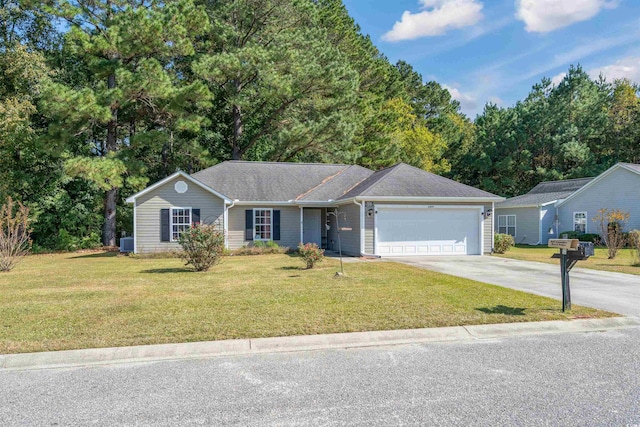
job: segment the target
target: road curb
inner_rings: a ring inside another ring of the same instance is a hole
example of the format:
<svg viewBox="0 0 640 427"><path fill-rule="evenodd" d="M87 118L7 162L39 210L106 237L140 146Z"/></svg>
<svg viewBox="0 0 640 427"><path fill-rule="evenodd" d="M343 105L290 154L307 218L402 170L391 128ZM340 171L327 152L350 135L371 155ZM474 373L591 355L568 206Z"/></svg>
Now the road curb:
<svg viewBox="0 0 640 427"><path fill-rule="evenodd" d="M229 340L219 341L106 348L0 355L0 371L65 368L130 363L203 358L224 356L319 350L326 349L342 349L419 343L469 341L546 334L595 332L629 328L640 327L640 317L617 317L602 319L583 319L568 321L553 321L463 326L402 330L361 332L283 337Z"/></svg>

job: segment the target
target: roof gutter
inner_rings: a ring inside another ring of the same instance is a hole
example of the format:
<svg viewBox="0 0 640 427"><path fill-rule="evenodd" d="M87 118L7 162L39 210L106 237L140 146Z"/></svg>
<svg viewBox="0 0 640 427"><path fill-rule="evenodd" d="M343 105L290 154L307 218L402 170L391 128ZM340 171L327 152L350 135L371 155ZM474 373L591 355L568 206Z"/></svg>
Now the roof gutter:
<svg viewBox="0 0 640 427"><path fill-rule="evenodd" d="M506 200L506 198L497 196L491 197L436 197L408 196L405 197L401 196L358 196L351 199L347 199L343 202L351 201L351 200L363 202L369 201L380 202L422 202L445 203L454 203L456 202L461 203L483 203L500 202Z"/></svg>

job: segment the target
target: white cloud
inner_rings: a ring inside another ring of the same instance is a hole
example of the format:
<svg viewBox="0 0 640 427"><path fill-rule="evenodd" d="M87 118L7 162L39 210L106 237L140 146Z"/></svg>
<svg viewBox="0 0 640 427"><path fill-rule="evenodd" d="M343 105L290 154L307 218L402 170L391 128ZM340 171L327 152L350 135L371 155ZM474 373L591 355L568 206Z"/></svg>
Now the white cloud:
<svg viewBox="0 0 640 427"><path fill-rule="evenodd" d="M566 72L562 72L556 75L557 76L552 77L551 81L554 86L558 86L562 81L563 80L567 73Z"/></svg>
<svg viewBox="0 0 640 427"><path fill-rule="evenodd" d="M594 68L587 71L587 72L592 79L597 79L601 74L610 82L619 79L629 79L631 82L640 83L640 57L629 56L619 60L612 64ZM560 84L566 75L566 71L558 74L551 79L552 84L556 86Z"/></svg>
<svg viewBox="0 0 640 427"><path fill-rule="evenodd" d="M516 18L522 21L526 24L525 29L529 32L549 32L572 24L578 22L588 20L596 15L604 8L614 8L618 5L616 0L517 0L516 7Z"/></svg>
<svg viewBox="0 0 640 427"><path fill-rule="evenodd" d="M580 45L568 51L554 55L552 60L546 63L540 65L532 69L526 73L521 74L507 83L516 84L546 73L559 67L563 67L573 63L578 63L584 58L588 57L600 52L612 49L614 47L635 43L640 38L637 32L631 32L622 36L613 38L605 38L597 40L593 40L587 44Z"/></svg>
<svg viewBox="0 0 640 427"><path fill-rule="evenodd" d="M481 11L484 5L477 0L420 0L422 11L417 13L406 11L402 15L401 20L396 22L391 30L382 36L383 40L394 42L404 40L410 40L425 37L441 35L452 29L462 28L474 25L483 18Z"/></svg>
<svg viewBox="0 0 640 427"><path fill-rule="evenodd" d="M469 114L477 110L479 104L477 98L474 94L467 92L462 92L457 88L443 84L442 87L448 90L454 99L460 102L461 110L467 114Z"/></svg>
<svg viewBox="0 0 640 427"><path fill-rule="evenodd" d="M607 80L611 82L617 79L621 79L625 78L636 83L640 83L640 57L626 57L616 62L615 63L592 69L588 71L589 75L593 78L597 78L601 74L605 76Z"/></svg>

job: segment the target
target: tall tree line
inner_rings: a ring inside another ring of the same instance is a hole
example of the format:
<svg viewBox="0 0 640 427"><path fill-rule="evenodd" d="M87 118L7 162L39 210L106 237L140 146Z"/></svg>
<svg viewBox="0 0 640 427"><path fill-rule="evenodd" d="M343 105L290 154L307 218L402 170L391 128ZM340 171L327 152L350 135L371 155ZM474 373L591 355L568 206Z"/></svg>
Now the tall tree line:
<svg viewBox="0 0 640 427"><path fill-rule="evenodd" d="M468 183L505 196L512 196L524 193L541 181L596 176L617 162L640 163L640 104L637 84L625 80L607 81L602 77L593 80L580 66L572 66L559 84L555 85L546 78L534 86L528 96L513 107L501 108L489 103L475 121L475 141L468 159L469 171L464 180Z"/></svg>
<svg viewBox="0 0 640 427"><path fill-rule="evenodd" d="M504 195L519 194L541 181L594 174L616 161L638 161L638 88L628 82L593 81L580 68L572 68L558 87L543 79L525 100L508 109L489 104L475 122L464 116L448 91L435 81L427 82L406 62L391 64L349 16L341 0L59 0L43 3L26 0L0 1L0 201L11 195L30 206L35 215L34 240L43 249L70 249L115 244L120 232L131 232L131 208L123 202L127 196L179 169L193 172L228 159L354 163L376 169L402 161Z"/></svg>

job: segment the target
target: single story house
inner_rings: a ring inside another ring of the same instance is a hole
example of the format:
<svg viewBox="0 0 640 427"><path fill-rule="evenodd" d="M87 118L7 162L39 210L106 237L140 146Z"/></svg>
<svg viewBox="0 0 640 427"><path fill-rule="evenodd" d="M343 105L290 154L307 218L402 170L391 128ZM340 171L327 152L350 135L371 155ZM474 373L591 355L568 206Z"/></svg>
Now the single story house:
<svg viewBox="0 0 640 427"><path fill-rule="evenodd" d="M592 180L593 178L568 179L567 180L542 182L537 185L526 194L508 199L495 205L495 232L512 235L516 243L532 245L547 244L549 238L555 238L555 235L549 235L548 231L554 224L556 217L556 203L566 198ZM559 231L567 231L563 229Z"/></svg>
<svg viewBox="0 0 640 427"><path fill-rule="evenodd" d="M583 233L600 233L594 220L600 209L620 209L631 214L625 230L640 229L640 164L618 163L597 177L545 182L540 183L527 194L511 198L496 204L495 232L514 235L516 243L535 245L540 244L547 244L550 238L557 238L560 233L571 230Z"/></svg>
<svg viewBox="0 0 640 427"><path fill-rule="evenodd" d="M315 243L324 248L337 251L340 242L343 253L354 256L367 255L391 256L406 255L467 255L491 253L493 244L493 206L504 198L401 163L376 172L356 165L227 161L193 174L177 172L126 199L134 205L134 249L136 253L172 250L178 248L177 239L182 230L197 222L218 224L225 233L225 246L231 250L259 241L274 241L280 245L295 248L300 242Z"/></svg>

